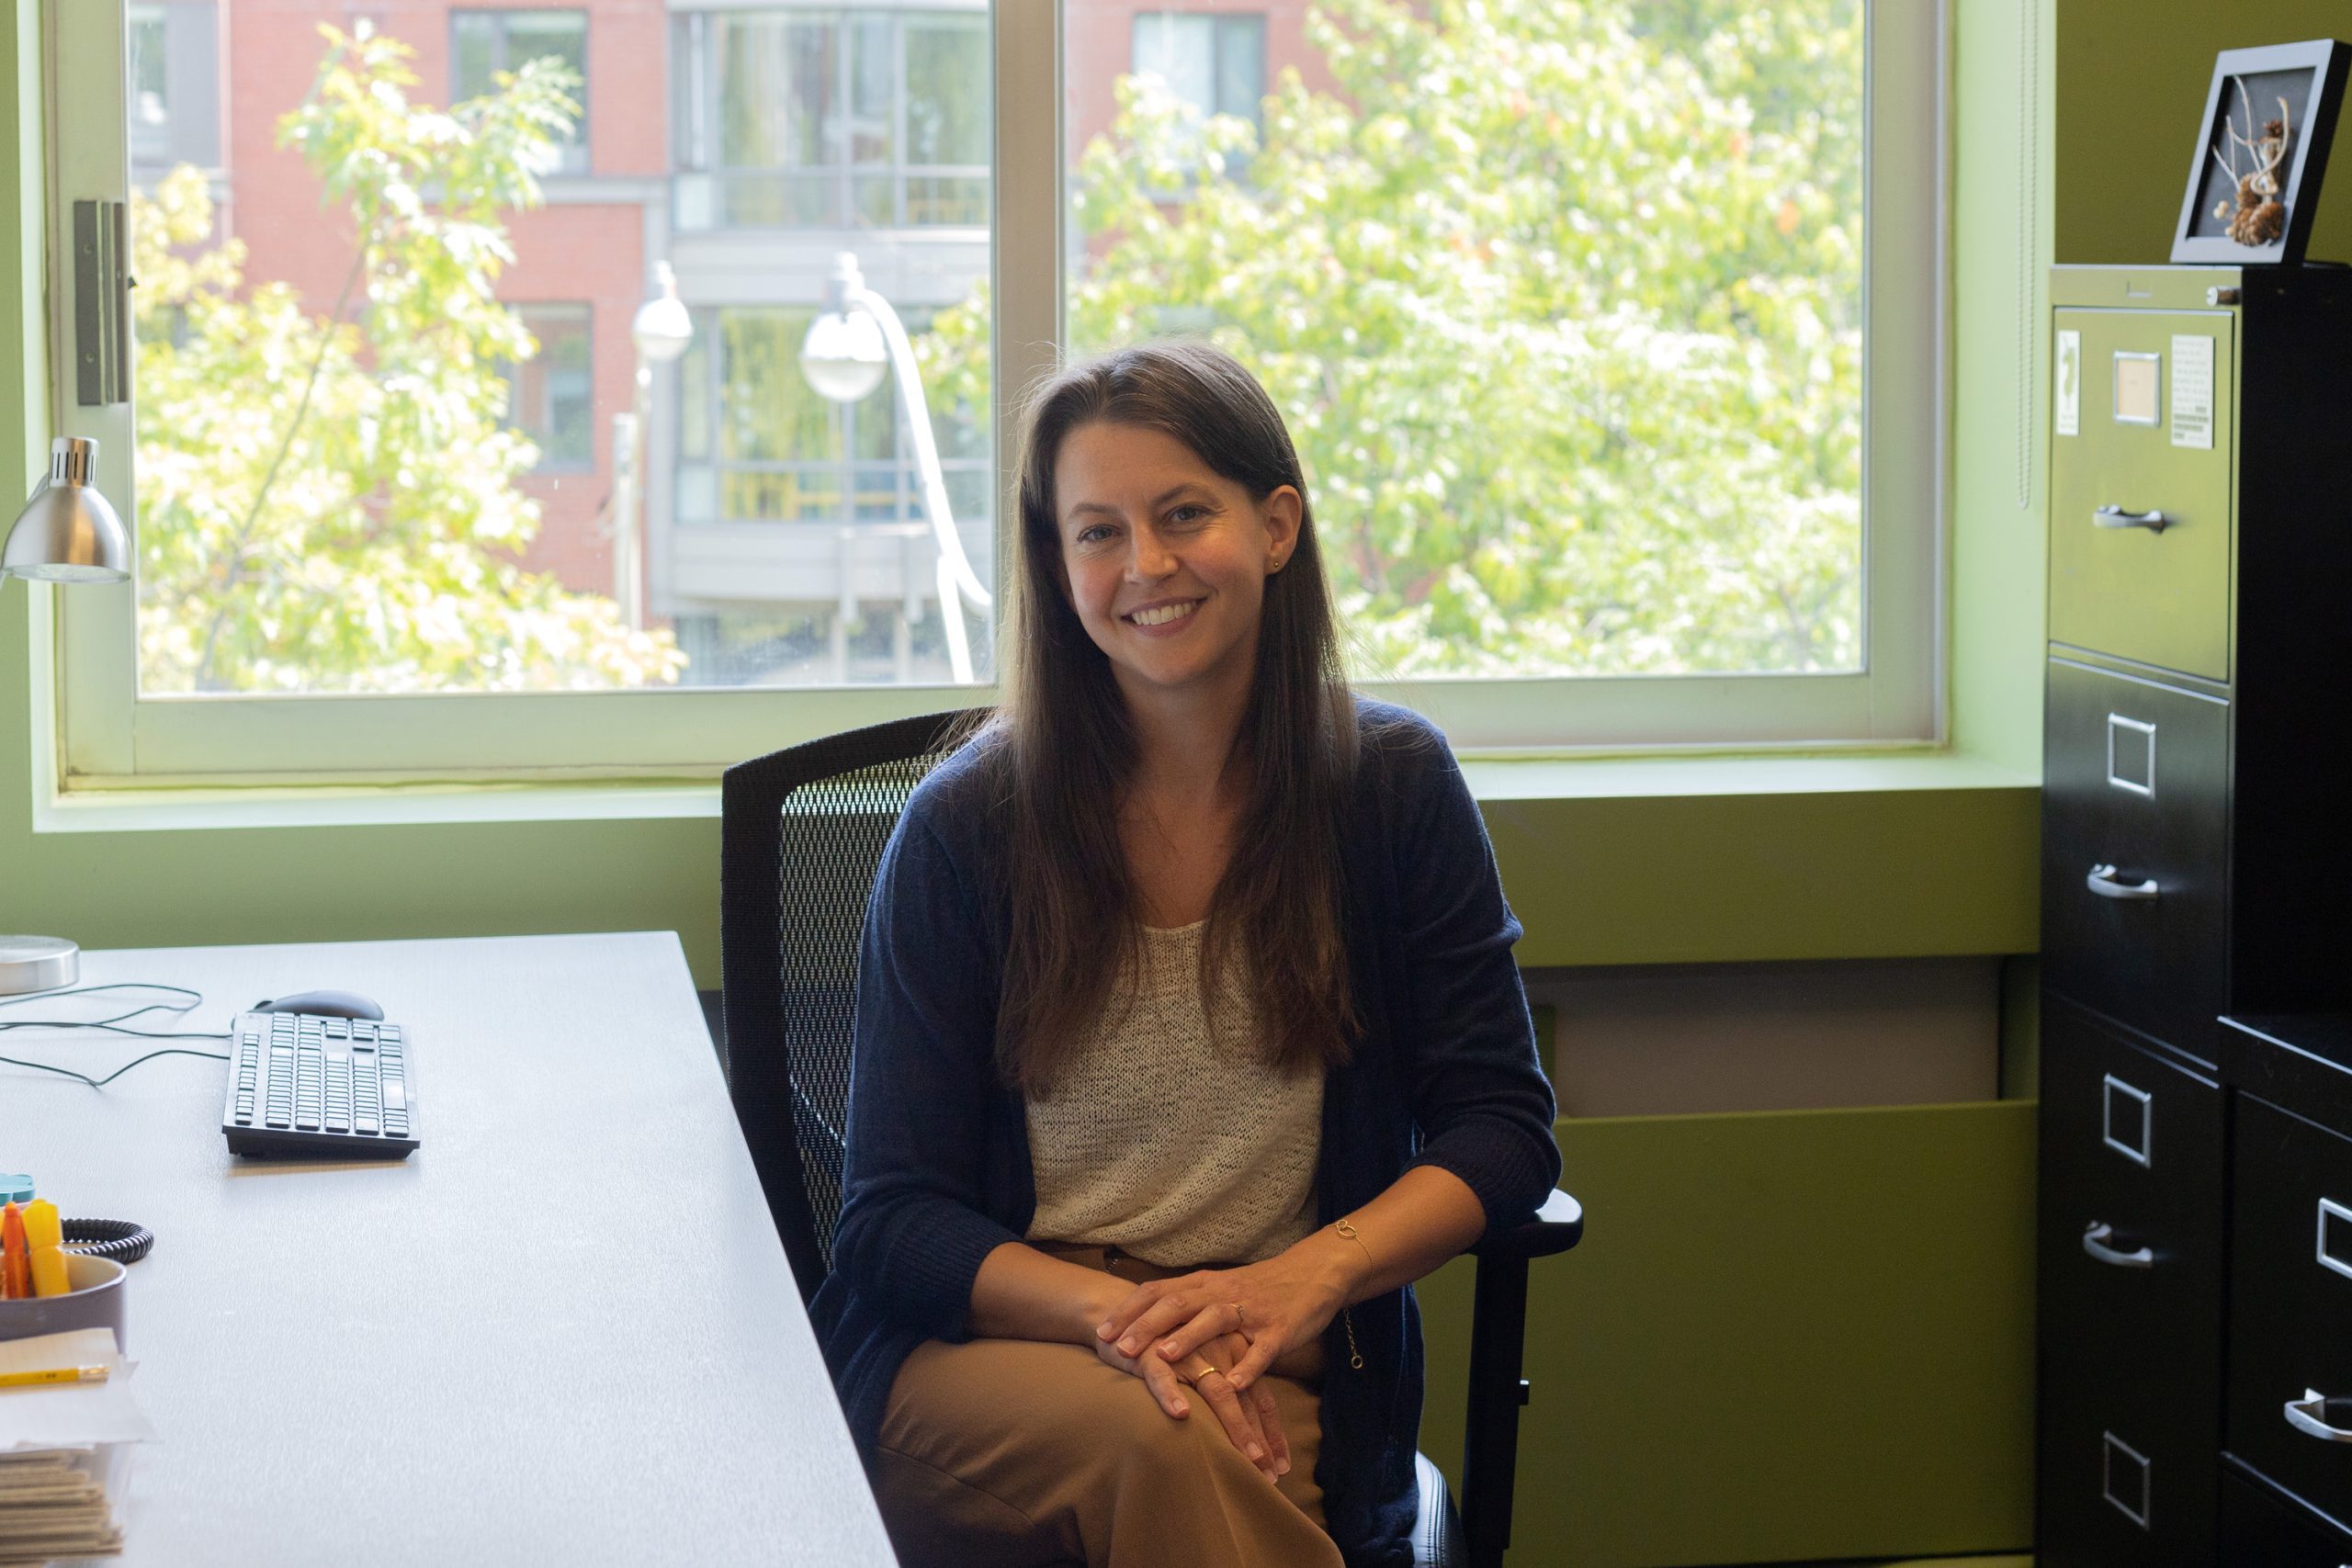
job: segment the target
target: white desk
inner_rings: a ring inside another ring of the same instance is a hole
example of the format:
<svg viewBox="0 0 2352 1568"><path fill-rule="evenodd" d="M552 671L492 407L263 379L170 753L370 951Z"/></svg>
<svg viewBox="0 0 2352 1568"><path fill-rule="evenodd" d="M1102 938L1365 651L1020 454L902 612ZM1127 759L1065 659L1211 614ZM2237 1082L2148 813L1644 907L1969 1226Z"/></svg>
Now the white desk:
<svg viewBox="0 0 2352 1568"><path fill-rule="evenodd" d="M139 1398L164 1437L134 1459L125 1565L806 1563L847 1568L894 1562L739 1133L675 937L641 934L107 952L85 954L82 982L164 981L202 989L207 1000L180 1025L154 1013L133 1027L216 1029L259 998L324 987L361 991L412 1032L420 1149L405 1161L349 1166L232 1159L219 1130L226 1066L185 1056L157 1059L97 1092L74 1081L0 1065L0 1170L27 1170L67 1214L132 1219L156 1233L154 1251L130 1270L127 1334ZM0 1053L104 1073L153 1045L96 1032L0 1033Z"/></svg>

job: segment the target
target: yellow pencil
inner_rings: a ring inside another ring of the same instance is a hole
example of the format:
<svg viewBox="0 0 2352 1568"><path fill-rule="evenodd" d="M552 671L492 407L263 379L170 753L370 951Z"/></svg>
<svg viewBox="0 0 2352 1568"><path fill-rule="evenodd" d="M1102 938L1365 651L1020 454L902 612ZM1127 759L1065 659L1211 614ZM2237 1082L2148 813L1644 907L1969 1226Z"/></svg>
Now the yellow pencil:
<svg viewBox="0 0 2352 1568"><path fill-rule="evenodd" d="M24 1371L0 1374L0 1389L28 1387L65 1383L105 1382L108 1375L108 1369L101 1364Z"/></svg>

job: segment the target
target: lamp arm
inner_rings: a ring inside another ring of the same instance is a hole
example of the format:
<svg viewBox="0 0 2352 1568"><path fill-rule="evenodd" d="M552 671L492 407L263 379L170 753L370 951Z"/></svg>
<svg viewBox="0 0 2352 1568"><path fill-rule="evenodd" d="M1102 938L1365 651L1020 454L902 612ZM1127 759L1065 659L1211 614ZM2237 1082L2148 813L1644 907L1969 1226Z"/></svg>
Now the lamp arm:
<svg viewBox="0 0 2352 1568"><path fill-rule="evenodd" d="M848 291L843 304L868 311L881 327L911 432L925 493L925 506L941 554L963 596L981 610L991 607L991 596L974 572L956 532L944 485L944 475L911 345L899 317L885 297L862 288Z"/></svg>

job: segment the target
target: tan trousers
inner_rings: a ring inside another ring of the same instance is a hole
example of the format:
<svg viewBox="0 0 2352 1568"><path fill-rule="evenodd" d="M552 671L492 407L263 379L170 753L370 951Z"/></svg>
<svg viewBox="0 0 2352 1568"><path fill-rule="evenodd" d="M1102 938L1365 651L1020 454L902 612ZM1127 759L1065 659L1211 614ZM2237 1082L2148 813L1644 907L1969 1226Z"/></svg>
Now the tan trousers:
<svg viewBox="0 0 2352 1568"><path fill-rule="evenodd" d="M881 1512L905 1568L1034 1568L1073 1562L1113 1568L1340 1568L1340 1554L1322 1528L1321 1495L1314 1477L1319 1444L1318 1396L1310 1385L1284 1377L1268 1377L1293 1460L1289 1473L1272 1482L1235 1449L1216 1417L1198 1397L1182 1420L1165 1415L1140 1379L1105 1364L1083 1346L980 1338L958 1345L929 1340L912 1351L894 1382L880 1431L875 1482Z"/></svg>

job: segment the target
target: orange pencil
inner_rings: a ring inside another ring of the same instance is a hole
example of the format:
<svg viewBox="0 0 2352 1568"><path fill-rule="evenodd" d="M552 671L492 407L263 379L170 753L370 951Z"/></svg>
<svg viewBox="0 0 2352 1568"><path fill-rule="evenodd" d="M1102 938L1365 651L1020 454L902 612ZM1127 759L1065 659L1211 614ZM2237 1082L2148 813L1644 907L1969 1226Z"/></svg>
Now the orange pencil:
<svg viewBox="0 0 2352 1568"><path fill-rule="evenodd" d="M29 1253L21 1212L13 1201L0 1210L0 1293L11 1300L32 1296Z"/></svg>

